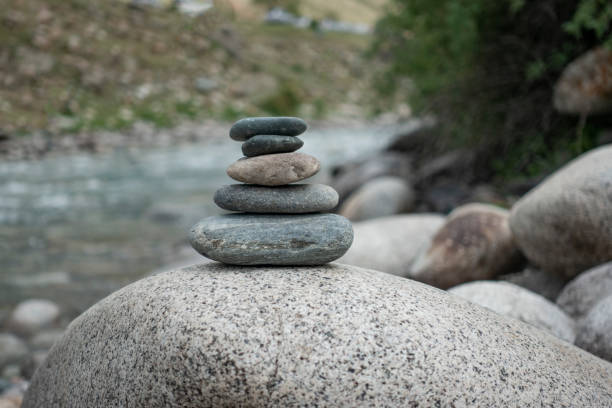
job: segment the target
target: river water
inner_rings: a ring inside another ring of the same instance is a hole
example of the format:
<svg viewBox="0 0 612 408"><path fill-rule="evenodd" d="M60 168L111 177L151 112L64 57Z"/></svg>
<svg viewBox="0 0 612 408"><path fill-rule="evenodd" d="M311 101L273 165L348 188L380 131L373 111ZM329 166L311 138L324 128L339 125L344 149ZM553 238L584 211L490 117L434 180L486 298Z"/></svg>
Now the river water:
<svg viewBox="0 0 612 408"><path fill-rule="evenodd" d="M212 201L213 192L221 185L233 182L225 174L225 168L241 156L240 144L225 138L207 143L160 149L123 150L103 155L76 155L46 158L38 161L0 163L0 294L0 309L9 307L26 298L46 298L58 302L69 315L75 315L112 291L182 257L193 256L186 239L188 228L200 218L221 212ZM372 154L388 143L394 128L389 126L376 127L311 129L303 138L305 144L301 151L318 157L324 166L315 181L326 182L331 166Z"/></svg>

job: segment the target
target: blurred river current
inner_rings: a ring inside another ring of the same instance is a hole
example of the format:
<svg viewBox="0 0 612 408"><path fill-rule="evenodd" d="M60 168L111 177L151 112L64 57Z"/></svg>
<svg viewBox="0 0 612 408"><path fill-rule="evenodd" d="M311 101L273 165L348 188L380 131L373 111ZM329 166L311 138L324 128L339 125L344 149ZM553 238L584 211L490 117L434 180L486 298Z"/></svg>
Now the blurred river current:
<svg viewBox="0 0 612 408"><path fill-rule="evenodd" d="M241 156L240 144L228 138L207 143L162 149L123 150L103 155L80 154L63 157L51 157L36 161L0 163L0 308L9 307L26 298L45 298L58 302L69 315L76 315L107 294L167 264L193 255L186 238L189 227L200 218L221 212L212 201L213 193L220 185L233 183L225 173L226 167ZM372 154L387 144L395 128L390 126L341 129L310 130L302 137L305 143L301 151L316 156L324 167L312 182L328 182L331 166Z"/></svg>

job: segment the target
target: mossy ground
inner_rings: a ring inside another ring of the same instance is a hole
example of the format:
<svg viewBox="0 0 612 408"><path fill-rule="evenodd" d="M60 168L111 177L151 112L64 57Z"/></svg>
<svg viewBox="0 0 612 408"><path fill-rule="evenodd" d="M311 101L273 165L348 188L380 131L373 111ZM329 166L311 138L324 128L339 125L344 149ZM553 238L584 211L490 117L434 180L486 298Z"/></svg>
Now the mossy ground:
<svg viewBox="0 0 612 408"><path fill-rule="evenodd" d="M92 2L85 0L42 1L38 0L0 0L4 12L0 18L0 132L11 135L42 129L60 133L81 130L123 128L141 119L165 128L186 119L214 118L231 120L243 115L282 114L298 114L308 118L317 118L332 114L367 115L370 97L370 75L376 69L374 63L365 61L363 54L370 40L367 36L335 33L324 33L284 26L266 26L257 18L242 18L225 2L217 2L213 10L197 18L188 17L176 11L132 7L120 2ZM209 79L208 87L197 87L198 78Z"/></svg>

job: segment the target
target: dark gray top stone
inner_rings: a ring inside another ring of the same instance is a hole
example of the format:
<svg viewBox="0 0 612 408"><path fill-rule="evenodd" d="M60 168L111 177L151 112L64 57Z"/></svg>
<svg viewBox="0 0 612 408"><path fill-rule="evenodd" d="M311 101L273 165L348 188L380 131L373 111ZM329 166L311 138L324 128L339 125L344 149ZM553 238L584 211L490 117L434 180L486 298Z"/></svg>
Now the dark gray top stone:
<svg viewBox="0 0 612 408"><path fill-rule="evenodd" d="M233 214L204 218L190 230L190 242L194 249L206 257L223 263L235 265L285 265L289 266L306 265L320 265L336 260L348 250L353 240L353 232L351 224L346 218L335 214L277 215Z"/></svg>
<svg viewBox="0 0 612 408"><path fill-rule="evenodd" d="M267 135L255 135L242 144L242 151L245 156L252 157L267 154L292 152L300 149L303 145L303 141L297 137L293 136Z"/></svg>
<svg viewBox="0 0 612 408"><path fill-rule="evenodd" d="M54 407L146 407L151 408L268 407L610 407L612 403L612 365L545 332L420 283L376 271L336 264L319 267L286 268L234 267L210 263L166 272L135 282L94 305L72 323L33 378L24 400L23 408Z"/></svg>
<svg viewBox="0 0 612 408"><path fill-rule="evenodd" d="M307 129L307 125L305 121L299 118L293 117L253 117L251 118L245 118L238 121L234 124L230 130L230 137L235 140L240 141L245 141L254 136L259 135L273 135L296 136L301 134Z"/></svg>
<svg viewBox="0 0 612 408"><path fill-rule="evenodd" d="M255 185L236 184L223 186L215 192L214 201L221 208L226 210L255 213L277 213L292 214L330 211L338 204L338 194L333 188L320 184L303 184L269 187Z"/></svg>

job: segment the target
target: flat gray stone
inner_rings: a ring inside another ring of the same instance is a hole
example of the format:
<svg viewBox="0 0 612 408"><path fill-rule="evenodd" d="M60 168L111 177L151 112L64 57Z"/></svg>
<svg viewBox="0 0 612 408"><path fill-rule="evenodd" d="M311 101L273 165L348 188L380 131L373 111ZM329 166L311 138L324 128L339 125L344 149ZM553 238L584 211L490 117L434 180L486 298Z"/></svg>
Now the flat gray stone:
<svg viewBox="0 0 612 408"><path fill-rule="evenodd" d="M300 138L292 136L266 135L258 135L252 137L242 144L242 151L245 156L252 157L266 154L283 153L296 151L302 147L304 142Z"/></svg>
<svg viewBox="0 0 612 408"><path fill-rule="evenodd" d="M601 300L589 311L585 317L579 320L578 328L577 332L576 345L603 359L612 362L612 295Z"/></svg>
<svg viewBox="0 0 612 408"><path fill-rule="evenodd" d="M227 174L233 179L244 183L268 186L278 186L285 185L306 179L316 174L320 169L320 162L314 157L306 154L293 152L295 153L286 153L272 154L254 157L238 160L228 167Z"/></svg>
<svg viewBox="0 0 612 408"><path fill-rule="evenodd" d="M404 277L409 277L412 265L422 247L427 246L436 232L444 222L445 217L435 214L412 214L385 217L354 223L354 243L343 257L337 261L341 263L372 269Z"/></svg>
<svg viewBox="0 0 612 408"><path fill-rule="evenodd" d="M22 407L165 407L172 408L226 406L265 407L309 406L330 407L382 406L391 407L468 406L472 407L533 406L609 407L612 403L612 365L544 332L428 286L380 272L334 264L315 268L250 268L208 264L163 273L131 284L101 301L72 322L65 336L57 343L32 379Z"/></svg>
<svg viewBox="0 0 612 408"><path fill-rule="evenodd" d="M559 170L522 198L513 206L510 218L510 225L517 244L532 264L543 270L570 278L593 267L612 260L612 146L604 146L582 155Z"/></svg>
<svg viewBox="0 0 612 408"><path fill-rule="evenodd" d="M541 296L516 285L506 282L484 281L477 281L456 286L448 290L448 292L466 299L474 303L492 310L502 315L514 318L549 332L559 338L568 342L573 343L576 337L576 325L573 319L571 318L556 305Z"/></svg>
<svg viewBox="0 0 612 408"><path fill-rule="evenodd" d="M557 298L557 304L570 315L576 318L582 317L588 313L593 306L603 299L612 295L612 262L607 263L591 269L579 275L565 286Z"/></svg>
<svg viewBox="0 0 612 408"><path fill-rule="evenodd" d="M412 267L410 278L444 289L469 281L490 279L498 275L519 270L524 259L518 250L508 224L508 211L499 207L485 204L469 204L457 208L448 216L444 225L437 231L428 247L424 247Z"/></svg>
<svg viewBox="0 0 612 408"><path fill-rule="evenodd" d="M350 222L345 218L335 214L279 215L232 214L204 218L190 230L190 242L194 249L206 257L223 263L235 265L321 265L337 259L347 251L353 240L353 231Z"/></svg>
<svg viewBox="0 0 612 408"><path fill-rule="evenodd" d="M352 221L359 221L393 215L410 210L415 200L415 194L411 185L401 178L393 176L384 176L373 179L367 182L350 195L340 208L339 213Z"/></svg>
<svg viewBox="0 0 612 408"><path fill-rule="evenodd" d="M235 123L230 130L230 137L235 140L240 141L245 141L254 136L259 135L274 135L297 136L306 131L307 127L306 122L299 118L293 117L253 117L241 119Z"/></svg>
<svg viewBox="0 0 612 408"><path fill-rule="evenodd" d="M234 184L223 186L215 192L214 201L219 207L226 210L255 213L285 213L292 214L331 211L338 203L338 194L333 188L320 184L301 184L272 187L259 186L255 185Z"/></svg>

